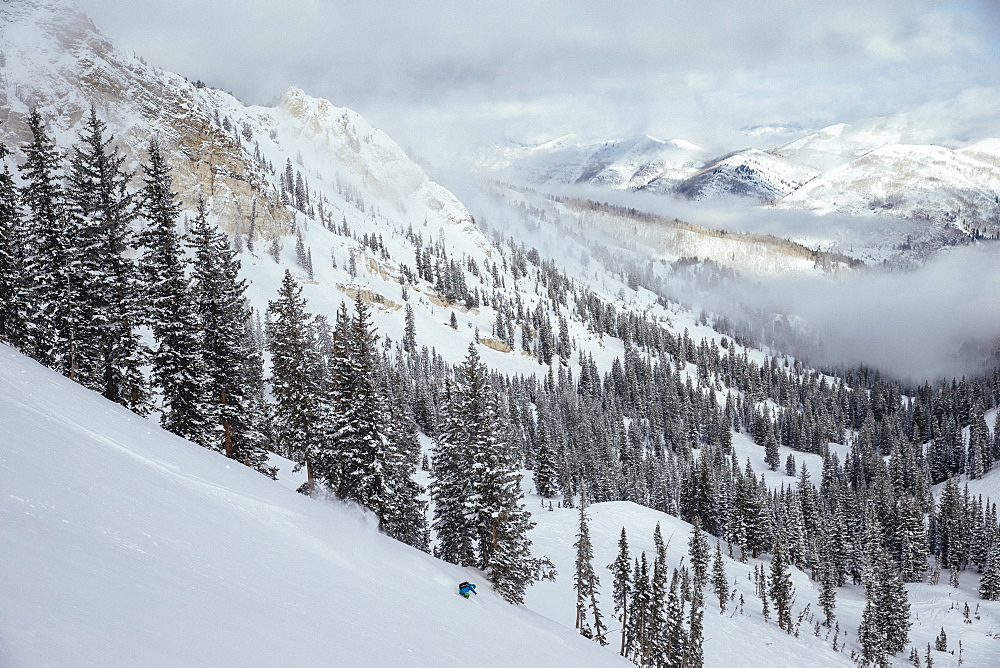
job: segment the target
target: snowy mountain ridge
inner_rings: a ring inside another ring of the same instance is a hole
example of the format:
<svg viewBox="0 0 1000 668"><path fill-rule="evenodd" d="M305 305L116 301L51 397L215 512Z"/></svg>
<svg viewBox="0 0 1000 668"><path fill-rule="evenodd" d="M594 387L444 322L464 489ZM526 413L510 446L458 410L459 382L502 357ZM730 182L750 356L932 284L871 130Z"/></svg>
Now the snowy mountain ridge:
<svg viewBox="0 0 1000 668"><path fill-rule="evenodd" d="M975 235L994 236L1000 232L1000 195L996 171L1000 153L994 132L1000 112L996 90L970 90L950 101L925 105L908 114L870 119L853 124L837 123L770 147L743 149L715 158L683 141L670 142L676 148L671 160L663 160L661 147L647 145L641 138L567 147L564 140L555 151L545 145L513 152L503 146L491 149L497 154L510 156L502 164L493 164L487 157L479 160L481 168L499 170L505 179L541 185L585 183L609 189L648 192L705 203L733 197L792 211L916 221L924 229L916 236L929 247L939 248L945 238L965 239ZM635 147L626 157L605 148L617 146ZM836 249L844 251L853 244L849 242Z"/></svg>
<svg viewBox="0 0 1000 668"><path fill-rule="evenodd" d="M229 94L153 67L116 49L79 10L65 2L17 0L0 9L0 35L4 57L0 77L0 137L15 152L27 137L23 121L31 108L41 109L58 144L65 146L75 141L75 128L92 105L115 132L117 143L135 169L154 137L167 151L180 197L189 208L202 195L221 226L231 233L248 233L247 224L253 212L258 235L285 233L293 221L281 201L279 175L289 160L302 172L304 160L315 166L303 175L318 197L340 199L334 188L366 188L374 198L393 204L394 214L420 224L426 218L446 224L468 222L468 214L449 192L431 182L394 142L354 112L308 96L294 87L285 92L275 107L248 107Z"/></svg>

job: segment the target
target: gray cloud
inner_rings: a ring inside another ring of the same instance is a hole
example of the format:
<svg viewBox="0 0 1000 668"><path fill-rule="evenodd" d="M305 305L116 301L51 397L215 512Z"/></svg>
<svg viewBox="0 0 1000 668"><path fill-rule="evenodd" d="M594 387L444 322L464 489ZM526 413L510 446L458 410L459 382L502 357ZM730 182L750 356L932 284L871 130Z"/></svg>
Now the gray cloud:
<svg viewBox="0 0 1000 668"><path fill-rule="evenodd" d="M821 348L813 352L814 359L829 363L866 364L910 380L948 378L981 372L988 361L990 350L1000 343L1000 306L995 297L1000 286L1000 245L991 245L950 249L914 271L904 272L860 272L834 280L825 278L806 278L765 282L767 299L783 311L800 316L819 336ZM754 291L748 290L740 296L746 300L754 300Z"/></svg>
<svg viewBox="0 0 1000 668"><path fill-rule="evenodd" d="M783 122L819 124L900 110L934 95L947 97L966 87L996 82L999 69L991 2L942 3L923 0L821 3L786 0L728 1L703 4L631 1L609 3L431 0L417 3L304 0L276 3L259 0L176 0L154 3L124 3L119 0L79 0L102 30L154 63L231 91L250 102L266 104L290 84L359 111L403 141L431 153L450 138L462 144L481 138L552 136L572 131L597 137L639 131L706 142L744 126Z"/></svg>

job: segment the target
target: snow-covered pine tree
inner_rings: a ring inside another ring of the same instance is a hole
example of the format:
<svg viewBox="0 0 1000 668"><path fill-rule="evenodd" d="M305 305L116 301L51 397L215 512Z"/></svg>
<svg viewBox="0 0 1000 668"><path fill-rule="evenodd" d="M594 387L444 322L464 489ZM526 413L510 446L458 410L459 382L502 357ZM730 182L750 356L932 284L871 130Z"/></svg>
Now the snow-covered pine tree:
<svg viewBox="0 0 1000 668"><path fill-rule="evenodd" d="M624 632L625 636L625 656L641 666L643 661L648 662L648 654L650 610L652 598L648 562L644 551L639 559L635 560L632 578L632 588L631 609Z"/></svg>
<svg viewBox="0 0 1000 668"><path fill-rule="evenodd" d="M835 616L834 611L836 607L836 591L838 584L837 566L833 557L833 552L836 548L836 538L830 530L823 531L816 570L818 573L814 572L814 577L820 581L820 591L818 595L818 603L824 614L824 620L823 624L829 628L832 624Z"/></svg>
<svg viewBox="0 0 1000 668"><path fill-rule="evenodd" d="M376 335L372 326L368 309L359 292L354 302L354 314L348 316L345 308L338 312L334 338L334 352L331 366L333 373L333 394L332 411L333 429L331 445L340 468L338 485L334 489L340 498L352 501L370 509L376 514L382 528L390 500L388 460L389 441L386 434L389 420L384 404L377 392L377 370Z"/></svg>
<svg viewBox="0 0 1000 668"><path fill-rule="evenodd" d="M981 400L977 399L971 409L969 420L970 431L966 467L966 472L971 479L982 478L984 473L990 469L990 450L989 433L984 416L984 408Z"/></svg>
<svg viewBox="0 0 1000 668"><path fill-rule="evenodd" d="M688 635L686 641L686 650L682 664L686 668L702 668L704 661L703 643L704 635L704 601L701 589L695 585L691 594L691 607L689 612L688 629Z"/></svg>
<svg viewBox="0 0 1000 668"><path fill-rule="evenodd" d="M79 142L72 152L66 190L69 214L78 233L79 269L84 277L80 291L81 323L78 336L80 383L101 392L105 397L140 413L148 410L149 386L141 368L148 363L149 353L141 341L136 329L141 322L140 283L135 263L127 254L136 243L132 223L136 216L135 195L127 190L131 175L123 170L124 157L112 147L113 137L105 137L106 125L97 118L96 111L92 108Z"/></svg>
<svg viewBox="0 0 1000 668"><path fill-rule="evenodd" d="M28 341L28 286L26 282L24 256L25 232L20 214L18 192L8 167L5 163L0 176L0 340L24 351ZM10 154L7 146L0 141L0 162Z"/></svg>
<svg viewBox="0 0 1000 668"><path fill-rule="evenodd" d="M209 377L202 355L202 335L191 292L190 281L185 275L185 262L176 228L179 206L172 190L172 176L155 139L149 147L149 164L143 166L145 174L142 196L141 214L148 222L148 228L139 238L146 250L142 260L145 271L148 316L156 345L152 356L153 380L161 392L164 410L161 423L167 430L207 447L212 441L216 424L214 403L208 393Z"/></svg>
<svg viewBox="0 0 1000 668"><path fill-rule="evenodd" d="M771 471L775 471L780 463L779 445L773 430L773 421L767 420L767 430L764 441L765 456L764 460Z"/></svg>
<svg viewBox="0 0 1000 668"><path fill-rule="evenodd" d="M287 268L276 300L270 301L268 309L269 319L266 325L267 346L272 362L271 387L274 406L272 425L275 440L280 452L300 466L306 465L309 491L319 477L329 484L335 483L328 470L329 455L327 446L330 430L328 393L322 383L322 365L309 324L310 319L301 289Z"/></svg>
<svg viewBox="0 0 1000 668"><path fill-rule="evenodd" d="M75 242L66 209L65 193L61 185L61 156L45 130L40 113L35 109L29 115L27 121L32 138L23 148L27 161L19 168L24 182L21 191L21 201L26 210L24 243L26 283L30 286L27 353L41 363L59 371L71 378L76 377L77 331L80 325L78 312L80 278L77 272Z"/></svg>
<svg viewBox="0 0 1000 668"><path fill-rule="evenodd" d="M870 518L868 564L865 583L867 601L858 635L866 659L875 663L884 663L886 658L903 650L908 642L908 632L911 625L909 618L910 608L905 588L881 541L882 530L876 518Z"/></svg>
<svg viewBox="0 0 1000 668"><path fill-rule="evenodd" d="M411 304L407 304L405 311L405 319L404 334L402 342L403 348L408 354L416 354L416 331L414 311Z"/></svg>
<svg viewBox="0 0 1000 668"><path fill-rule="evenodd" d="M1000 544L994 544L989 551L985 568L981 577L978 592L981 599L993 601L1000 600Z"/></svg>
<svg viewBox="0 0 1000 668"><path fill-rule="evenodd" d="M430 495L434 505L432 527L436 534L437 540L435 555L446 561L464 566L476 565L475 548L476 535L472 504L473 486L471 446L465 434L462 406L465 397L457 392L453 383L446 378L440 413L440 432L437 436L432 454L432 480L430 484Z"/></svg>
<svg viewBox="0 0 1000 668"><path fill-rule="evenodd" d="M210 446L231 458L269 474L266 436L263 432L264 408L260 399L263 389L263 360L255 344L251 326L251 311L245 298L246 282L239 277L240 263L226 236L209 223L204 200L200 199L196 216L190 228L189 243L193 251L192 290L202 332L202 355L210 380L208 393L215 403L214 418L218 421Z"/></svg>
<svg viewBox="0 0 1000 668"><path fill-rule="evenodd" d="M591 541L586 510L587 502L585 492L581 491L580 512L580 522L575 545L576 553L574 587L577 593L576 614L576 627L582 635L598 642L602 645L607 645L606 635L607 631L600 612L597 599L600 583L599 578L593 567L593 547ZM593 618L593 628L588 618L588 612Z"/></svg>
<svg viewBox="0 0 1000 668"><path fill-rule="evenodd" d="M788 633L792 632L791 606L794 594L789 572L789 558L783 533L779 532L774 544L771 563L770 580L770 595L776 612L778 626Z"/></svg>
<svg viewBox="0 0 1000 668"><path fill-rule="evenodd" d="M621 634L622 638L620 654L626 657L626 631L629 620L630 600L632 595L631 560L625 527L623 525L618 545L618 553L614 562L606 567L613 573L613 594L614 612L621 625Z"/></svg>
<svg viewBox="0 0 1000 668"><path fill-rule="evenodd" d="M471 456L470 467L473 483L470 505L475 521L478 561L498 592L509 602L522 603L525 588L536 577L537 563L532 559L530 549L531 542L526 533L534 526L523 503L523 493L520 486L521 477L511 448L504 436L501 420L505 413L495 392L489 383L488 370L480 359L474 343L471 343L465 361L456 372L458 406L463 436Z"/></svg>
<svg viewBox="0 0 1000 668"><path fill-rule="evenodd" d="M654 665L673 666L683 666L685 657L689 652L688 642L690 634L684 629L685 607L685 601L689 592L684 591L681 581L687 582L686 577L677 569L673 569L669 590L666 595L665 607L662 612L663 618L661 623L663 630L659 642L659 646L652 656L657 660Z"/></svg>
<svg viewBox="0 0 1000 668"><path fill-rule="evenodd" d="M700 590L706 583L709 563L711 558L709 544L701 528L700 518L696 517L692 528L692 532L688 542L690 562L694 571L694 577L696 588Z"/></svg>
<svg viewBox="0 0 1000 668"><path fill-rule="evenodd" d="M384 530L387 535L424 551L429 551L429 534L426 517L426 502L420 498L425 490L413 478L420 456L419 431L413 415L410 398L409 383L405 382L401 374L406 367L403 359L402 348L398 347L395 368L386 363L380 365L381 396L385 397L390 411L387 434L390 446L387 455L387 477L390 493L383 521Z"/></svg>
<svg viewBox="0 0 1000 668"><path fill-rule="evenodd" d="M725 612L726 608L726 602L729 597L729 587L728 580L722 556L720 539L717 539L715 554L713 562L712 579L713 591L719 600L720 606L720 613Z"/></svg>
<svg viewBox="0 0 1000 668"><path fill-rule="evenodd" d="M897 560L900 566L900 573L904 582L921 582L927 569L928 543L924 515L920 510L915 499L908 495L904 494L897 503L898 526L896 539L899 546L899 556Z"/></svg>
<svg viewBox="0 0 1000 668"><path fill-rule="evenodd" d="M558 479L557 454L553 445L549 425L547 424L548 410L539 402L535 442L537 443L537 449L535 453L533 478L537 493L544 498L552 498L559 492Z"/></svg>

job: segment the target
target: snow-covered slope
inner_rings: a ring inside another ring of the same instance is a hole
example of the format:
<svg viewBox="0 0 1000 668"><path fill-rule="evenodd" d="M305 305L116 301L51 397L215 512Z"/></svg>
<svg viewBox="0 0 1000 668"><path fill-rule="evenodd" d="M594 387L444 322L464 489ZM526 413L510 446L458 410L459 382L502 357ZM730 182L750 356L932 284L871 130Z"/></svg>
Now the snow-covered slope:
<svg viewBox="0 0 1000 668"><path fill-rule="evenodd" d="M820 212L834 212L855 214L886 213L903 218L939 223L951 223L969 231L988 223L997 224L1000 208L996 200L1000 192L1000 156L994 139L960 151L938 146L890 145L877 148L846 164L831 170L791 193L780 202L781 207L809 209Z"/></svg>
<svg viewBox="0 0 1000 668"><path fill-rule="evenodd" d="M229 234L240 255L252 305L262 314L288 268L305 288L311 312L333 316L340 303L359 294L374 305L376 327L396 340L402 337L404 293L412 294L419 340L446 352L451 362L459 361L477 326L488 332L495 314L473 312L459 304L448 304L426 280L403 285L400 265L413 266L417 234L423 244L437 243L459 261L467 257L485 268L491 246L457 198L428 177L391 138L354 112L290 87L272 107L248 106L227 93L161 70L117 48L68 0L15 0L0 5L0 139L14 151L13 164L27 136L24 115L37 106L59 148L66 149L76 143L83 119L93 105L115 139L113 146L128 157L127 167L137 173L132 186L138 189L149 140L158 139L172 168L173 181L187 215L191 216L200 196L205 198L210 220ZM297 209L282 202L286 171L301 181L310 201ZM296 255L298 236L313 265L312 276ZM460 331L446 326L451 309L464 316ZM469 274L469 282L485 282ZM533 363L523 358L525 369Z"/></svg>
<svg viewBox="0 0 1000 668"><path fill-rule="evenodd" d="M630 665L615 654L618 628L611 618L611 574L603 567L614 560L619 532L625 526L633 556L653 554L652 528L660 523L671 568L685 563L690 524L629 502L594 504L588 511L602 591L599 601L612 630L608 649L583 639L574 631L573 544L578 526L577 510L547 507L533 494L527 500L538 526L531 533L537 552L552 557L561 576L529 588L525 606L510 606L481 585L478 596L468 601L454 595L456 582L482 579L473 571L441 562L379 534L371 520L355 508L310 499L210 451L180 439L4 346L0 346L0 542L5 565L0 580L0 666L67 665L609 666ZM864 601L864 588L849 586L838 591L837 614L842 633L835 651L827 628L815 634L817 588L806 573L793 570L794 616L803 615L798 637L789 636L762 615L751 576L758 560L743 563L723 558L735 592L724 615L707 592L704 648L706 665L848 666ZM965 573L960 586L908 584L914 620L910 644L922 649L944 626L953 647L962 639L964 665L992 665L996 641L989 633L1000 625L1000 603L977 601L974 574ZM973 491L998 490L996 470ZM960 609L965 602L979 609L971 624L966 624ZM744 438L742 448L759 464L761 449ZM956 656L935 652L935 665L955 666Z"/></svg>
<svg viewBox="0 0 1000 668"><path fill-rule="evenodd" d="M217 454L182 440L0 345L0 551L4 563L0 581L0 665L435 666L617 665L616 657L567 628L497 597L485 585L471 601L455 596L455 584L467 578L482 582L475 572L450 565L380 535L370 519L356 509L310 499Z"/></svg>

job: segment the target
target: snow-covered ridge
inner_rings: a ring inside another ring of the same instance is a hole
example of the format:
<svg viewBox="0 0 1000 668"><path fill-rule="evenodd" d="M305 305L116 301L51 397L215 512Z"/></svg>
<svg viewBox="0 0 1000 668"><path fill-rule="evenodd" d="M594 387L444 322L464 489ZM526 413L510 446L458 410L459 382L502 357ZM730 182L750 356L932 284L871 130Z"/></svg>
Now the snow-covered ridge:
<svg viewBox="0 0 1000 668"><path fill-rule="evenodd" d="M75 141L80 121L92 105L116 136L117 144L129 157L133 170L143 158L151 138L160 141L174 170L175 185L188 208L202 195L219 223L229 231L247 233L247 222L253 213L258 234L287 234L292 218L280 200L280 171L290 159L319 197L335 200L348 184L369 193L369 198L390 203L395 213L412 222L459 224L470 221L468 213L452 195L429 179L394 142L355 113L290 88L275 107L248 107L231 95L146 64L141 58L121 52L71 3L42 0L14 0L0 9L0 64L0 139L16 151L26 138L25 116L31 108L39 108L59 146L68 146Z"/></svg>
<svg viewBox="0 0 1000 668"><path fill-rule="evenodd" d="M815 177L818 172L811 168L795 164L777 155L755 149L750 149L732 154L717 161L677 185L652 183L648 188L653 191L674 191L694 200L711 199L735 195L763 202L777 200L799 189L805 183Z"/></svg>
<svg viewBox="0 0 1000 668"><path fill-rule="evenodd" d="M677 178L703 165L707 153L700 147L685 140L660 140L647 135L596 143L579 143L573 134L537 145L523 145L509 144L482 151L475 162L478 167L500 172L510 176L518 176L531 182L546 184L588 183L616 189L639 189L658 179Z"/></svg>

